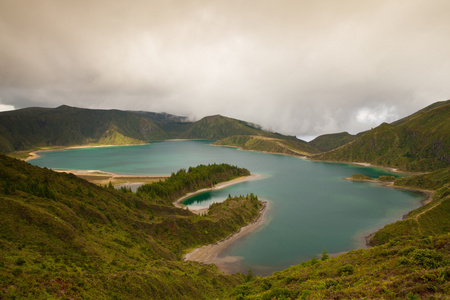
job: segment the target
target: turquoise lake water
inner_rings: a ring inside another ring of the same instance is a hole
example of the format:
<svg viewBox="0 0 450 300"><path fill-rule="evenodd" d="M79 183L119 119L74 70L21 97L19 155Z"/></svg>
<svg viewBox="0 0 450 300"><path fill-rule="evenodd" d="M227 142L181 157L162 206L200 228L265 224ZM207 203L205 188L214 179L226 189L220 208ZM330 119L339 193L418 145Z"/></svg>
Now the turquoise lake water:
<svg viewBox="0 0 450 300"><path fill-rule="evenodd" d="M167 175L180 169L200 164L217 163L228 163L249 169L251 173L263 175L263 179L241 183L218 191L202 193L189 199L184 203L191 206L207 206L211 203L225 200L228 195L245 195L254 192L259 198L269 202L268 220L258 231L239 240L221 254L242 257L241 261L233 266L234 270L246 273L251 268L255 274L266 275L321 254L325 247L329 253L337 253L364 247L363 236L399 219L406 213L420 206L424 196L413 192L382 187L374 183L366 183L346 181L342 178L358 173L373 177L392 174L382 169L334 163L313 162L294 157L238 150L233 148L211 146L208 141L166 141L145 145L74 149L39 153L41 157L30 162L38 166L57 169L102 170L120 174L139 175Z"/></svg>

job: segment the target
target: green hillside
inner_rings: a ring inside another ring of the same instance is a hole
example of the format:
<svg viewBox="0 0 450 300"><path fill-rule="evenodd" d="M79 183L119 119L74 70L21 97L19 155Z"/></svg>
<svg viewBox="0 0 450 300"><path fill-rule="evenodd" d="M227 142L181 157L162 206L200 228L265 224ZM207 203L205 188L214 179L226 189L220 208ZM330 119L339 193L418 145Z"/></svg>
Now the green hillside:
<svg viewBox="0 0 450 300"><path fill-rule="evenodd" d="M308 143L322 152L326 152L334 149L344 145L356 139L357 137L356 135L352 135L347 132L343 132L341 133L331 134L327 134L319 136L313 140Z"/></svg>
<svg viewBox="0 0 450 300"><path fill-rule="evenodd" d="M277 137L278 135L273 133L267 132L257 128L253 125L246 122L218 115L206 117L192 124L185 132L181 133L180 138L191 139L219 140L230 136L239 135L253 135L260 136Z"/></svg>
<svg viewBox="0 0 450 300"><path fill-rule="evenodd" d="M227 137L215 142L214 145L227 146L237 147L244 150L249 150L265 152L284 154L298 156L304 156L319 152L317 149L311 146L307 143L300 140L274 138L262 136L242 135L234 135L236 136Z"/></svg>
<svg viewBox="0 0 450 300"><path fill-rule="evenodd" d="M154 140L164 139L167 135L149 118L132 112L113 110L97 110L83 109L65 106L61 106L54 109L32 108L0 113L0 152L7 153L13 151L30 149L36 147L81 145L94 143L103 144L134 144Z"/></svg>
<svg viewBox="0 0 450 300"><path fill-rule="evenodd" d="M246 282L233 290L228 295L228 299L448 299L450 295L450 219L450 185L448 180L449 168L429 174L396 179L395 186L407 186L415 188L434 187L436 190L430 203L410 213L406 219L386 226L369 239L374 248L351 251L330 259L326 251L308 261L266 277L247 278Z"/></svg>
<svg viewBox="0 0 450 300"><path fill-rule="evenodd" d="M47 169L42 169L0 154L0 299L47 299L51 298L78 299L207 299L218 297L243 280L241 275L224 275L214 266L182 261L182 256L188 249L215 242L255 219L262 204L253 196L229 198L223 203L215 205L208 215L200 216L174 206L158 204L153 199L131 193L96 186L71 174L57 173Z"/></svg>
<svg viewBox="0 0 450 300"><path fill-rule="evenodd" d="M397 122L390 124L383 123L378 127L366 132L353 141L343 146L325 153L311 157L316 160L355 162L367 162L375 165L391 167L406 171L412 171L416 172L436 170L440 168L444 168L450 166L450 101L445 101L433 105Z"/></svg>

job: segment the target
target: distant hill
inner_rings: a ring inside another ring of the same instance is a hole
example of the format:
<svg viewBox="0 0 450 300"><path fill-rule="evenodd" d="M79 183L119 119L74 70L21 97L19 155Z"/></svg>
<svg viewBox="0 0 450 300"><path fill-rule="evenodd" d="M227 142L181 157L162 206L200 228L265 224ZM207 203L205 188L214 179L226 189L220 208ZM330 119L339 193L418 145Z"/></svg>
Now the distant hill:
<svg viewBox="0 0 450 300"><path fill-rule="evenodd" d="M357 162L366 162L375 165L391 167L406 171L430 171L450 166L450 100L436 103L416 113L396 122L390 124L384 123L377 127L362 134L352 141L340 147L325 153L312 156L314 160L334 161Z"/></svg>
<svg viewBox="0 0 450 300"><path fill-rule="evenodd" d="M249 150L273 153L285 154L289 155L298 156L307 156L319 152L318 150L307 143L300 140L275 138L271 137L247 135L234 135L236 136L227 137L215 142L214 145L218 145L227 146L237 147L244 150Z"/></svg>
<svg viewBox="0 0 450 300"><path fill-rule="evenodd" d="M344 145L354 140L359 136L355 135L352 135L347 132L341 132L343 133L328 134L322 135L309 142L309 144L313 146L322 152L326 152L334 149Z"/></svg>
<svg viewBox="0 0 450 300"><path fill-rule="evenodd" d="M158 140L175 139L201 139L214 141L238 135L267 137L279 140L287 141L291 144L297 144L305 147L301 153L313 153L318 152L314 148L293 137L265 131L250 123L218 115L206 117L196 122L190 122L186 118L163 113L144 112L140 111L97 110L77 108L63 105L57 108L29 108L0 113L0 153L9 153L15 151L26 150L41 147L85 145L90 144L111 145L140 144Z"/></svg>
<svg viewBox="0 0 450 300"><path fill-rule="evenodd" d="M277 136L277 134L264 131L246 122L218 115L203 117L202 119L190 125L187 130L180 134L180 138L194 139L219 140L228 137L238 135L251 135L273 137Z"/></svg>
<svg viewBox="0 0 450 300"><path fill-rule="evenodd" d="M47 108L30 108L0 113L0 152L7 153L12 151L29 149L35 147L80 145L93 143L102 144L136 144L151 140L158 140L166 138L167 134L158 126L151 116L128 111L110 110L96 110L84 109L66 106L62 106L53 109Z"/></svg>

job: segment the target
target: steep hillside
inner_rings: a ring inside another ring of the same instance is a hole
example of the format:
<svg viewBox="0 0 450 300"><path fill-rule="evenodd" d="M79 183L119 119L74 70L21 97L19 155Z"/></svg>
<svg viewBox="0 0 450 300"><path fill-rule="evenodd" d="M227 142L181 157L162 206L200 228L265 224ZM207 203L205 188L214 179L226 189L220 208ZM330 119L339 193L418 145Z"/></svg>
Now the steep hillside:
<svg viewBox="0 0 450 300"><path fill-rule="evenodd" d="M215 267L191 262L183 262L181 258L184 252L197 246L214 242L228 235L257 217L261 203L253 196L232 198L221 204L215 205L213 212L205 216L194 215L190 211L155 203L153 199L125 192L100 187L78 178L71 174L59 173L36 167L0 154L0 298L48 299L53 298L82 299L208 299L218 297L224 292L242 281L242 277L237 275L229 276L219 273Z"/></svg>
<svg viewBox="0 0 450 300"><path fill-rule="evenodd" d="M166 135L151 118L132 112L113 110L97 110L83 109L65 106L61 106L54 109L32 108L0 113L0 152L7 153L12 151L29 149L34 147L51 146L66 146L92 143L107 144L132 144L141 143L152 140L166 139Z"/></svg>
<svg viewBox="0 0 450 300"><path fill-rule="evenodd" d="M382 166L387 166L400 169L406 171L429 171L450 166L450 101L446 101L435 104L430 107L392 124L383 124L363 134L352 142L331 151L313 156L313 159L329 161L364 162Z"/></svg>
<svg viewBox="0 0 450 300"><path fill-rule="evenodd" d="M260 136L240 135L236 135L238 136L233 136L216 141L213 145L228 146L237 147L244 150L249 150L265 152L284 154L297 156L301 156L310 155L319 152L317 149L300 140L275 138Z"/></svg>
<svg viewBox="0 0 450 300"><path fill-rule="evenodd" d="M358 135L352 135L347 132L341 132L343 133L329 134L322 135L309 142L310 145L316 148L322 152L326 152L334 149L344 145L356 139Z"/></svg>

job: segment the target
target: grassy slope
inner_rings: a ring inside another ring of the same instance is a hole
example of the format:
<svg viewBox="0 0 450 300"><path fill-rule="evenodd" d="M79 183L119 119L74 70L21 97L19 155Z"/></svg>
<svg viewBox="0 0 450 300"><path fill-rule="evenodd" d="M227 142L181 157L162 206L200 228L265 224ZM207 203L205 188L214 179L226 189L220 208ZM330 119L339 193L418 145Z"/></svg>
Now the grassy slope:
<svg viewBox="0 0 450 300"><path fill-rule="evenodd" d="M326 153L315 155L312 159L335 161L362 162L367 162L376 165L392 167L407 171L428 171L435 170L446 167L450 165L450 117L450 102L446 101L431 106L393 124L384 124L363 134L358 138L350 143Z"/></svg>
<svg viewBox="0 0 450 300"><path fill-rule="evenodd" d="M372 236L369 242L373 245L379 245L395 239L407 239L411 237L420 237L450 233L450 220L448 216L450 216L450 183L449 178L450 168L445 168L429 174L419 175L412 176L398 179L394 182L394 186L401 187L407 187L430 190L435 190L432 196L432 201L408 214L405 219L392 224L387 225Z"/></svg>
<svg viewBox="0 0 450 300"><path fill-rule="evenodd" d="M410 213L406 219L386 226L372 237L371 243L376 246L370 249L355 250L330 259L320 260L314 259L264 278L255 278L234 289L228 296L234 299L360 299L364 298L375 299L448 299L450 292L450 222L448 218L450 214L450 187L448 181L449 168L429 174L397 179L395 185L402 186L406 185L417 188L437 188L430 203Z"/></svg>
<svg viewBox="0 0 450 300"><path fill-rule="evenodd" d="M253 126L243 121L230 118L219 115L206 117L194 123L184 132L180 136L180 138L193 139L218 140L231 136L238 135L252 135L274 137L279 136L276 134L264 131Z"/></svg>
<svg viewBox="0 0 450 300"><path fill-rule="evenodd" d="M211 214L204 216L197 216L186 210L179 209L172 206L155 204L151 199L93 185L71 174L57 173L0 155L0 297L23 297L41 299L61 297L91 299L107 298L130 299L135 298L198 299L215 297L242 281L240 276L228 276L221 273L213 266L181 261L182 254L187 250L197 246L219 240L255 218L261 205L254 197L238 197L216 206Z"/></svg>
<svg viewBox="0 0 450 300"><path fill-rule="evenodd" d="M240 148L246 150L250 150L274 153L277 153L291 155L309 155L313 153L318 153L317 149L311 146L306 143L299 140L291 140L258 136L241 135L237 135L222 139L214 143L214 145L231 146Z"/></svg>
<svg viewBox="0 0 450 300"><path fill-rule="evenodd" d="M358 135L352 135L347 132L341 132L343 133L329 134L322 135L309 142L309 146L310 145L316 148L322 152L326 152L334 149L344 145L356 139Z"/></svg>

